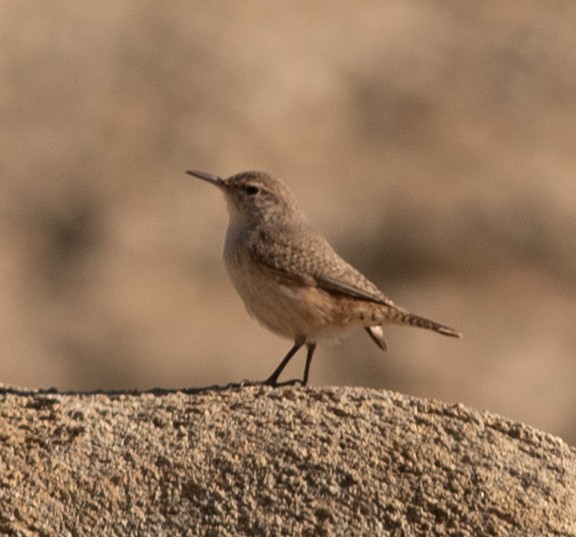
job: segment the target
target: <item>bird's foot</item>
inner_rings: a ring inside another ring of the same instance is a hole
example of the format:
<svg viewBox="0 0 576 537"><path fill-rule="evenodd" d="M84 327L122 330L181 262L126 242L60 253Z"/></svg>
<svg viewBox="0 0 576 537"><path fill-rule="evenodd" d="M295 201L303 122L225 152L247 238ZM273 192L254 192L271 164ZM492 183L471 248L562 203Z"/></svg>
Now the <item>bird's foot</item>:
<svg viewBox="0 0 576 537"><path fill-rule="evenodd" d="M306 386L301 379L293 379L285 381L278 382L276 378L269 378L260 384L274 387L295 386L295 385Z"/></svg>

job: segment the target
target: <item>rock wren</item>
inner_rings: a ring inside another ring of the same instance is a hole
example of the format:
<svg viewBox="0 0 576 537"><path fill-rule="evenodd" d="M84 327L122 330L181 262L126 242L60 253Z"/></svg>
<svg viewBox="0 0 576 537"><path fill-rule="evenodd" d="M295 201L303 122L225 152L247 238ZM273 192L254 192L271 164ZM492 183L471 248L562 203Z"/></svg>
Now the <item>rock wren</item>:
<svg viewBox="0 0 576 537"><path fill-rule="evenodd" d="M463 336L456 330L408 312L391 301L370 281L337 254L322 235L312 228L299 208L290 190L280 181L265 173L252 171L237 174L225 179L198 170L186 173L216 185L225 194L230 218L225 241L224 254L225 265L233 284L249 312L271 331L293 340L294 344L265 383L276 387L281 373L290 360L304 344L308 349L301 385L307 385L312 356L319 340L334 338L353 327L363 326L374 342L383 350L387 350L383 329L383 324L395 324L420 327L458 338Z"/></svg>

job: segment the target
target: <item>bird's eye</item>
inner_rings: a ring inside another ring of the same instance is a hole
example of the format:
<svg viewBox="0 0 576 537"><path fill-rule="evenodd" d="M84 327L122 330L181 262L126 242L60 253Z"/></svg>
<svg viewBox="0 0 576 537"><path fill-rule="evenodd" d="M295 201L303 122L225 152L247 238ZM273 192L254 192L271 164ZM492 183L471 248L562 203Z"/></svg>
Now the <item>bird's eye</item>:
<svg viewBox="0 0 576 537"><path fill-rule="evenodd" d="M257 186L252 185L248 185L247 187L246 185L245 191L248 195L252 196L257 194L261 191L260 190Z"/></svg>

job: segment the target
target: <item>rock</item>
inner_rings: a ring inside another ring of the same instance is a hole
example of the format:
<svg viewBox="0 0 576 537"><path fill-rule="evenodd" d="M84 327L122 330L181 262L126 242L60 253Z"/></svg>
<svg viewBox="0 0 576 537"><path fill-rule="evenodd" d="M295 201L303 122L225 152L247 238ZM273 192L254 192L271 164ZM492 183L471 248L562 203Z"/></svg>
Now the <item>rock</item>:
<svg viewBox="0 0 576 537"><path fill-rule="evenodd" d="M36 535L199 535L216 536L293 535L487 536L576 536L576 453L563 440L487 412L373 389L324 387L253 387L135 393L73 393L39 392L5 388L0 391L0 534L19 536Z"/></svg>

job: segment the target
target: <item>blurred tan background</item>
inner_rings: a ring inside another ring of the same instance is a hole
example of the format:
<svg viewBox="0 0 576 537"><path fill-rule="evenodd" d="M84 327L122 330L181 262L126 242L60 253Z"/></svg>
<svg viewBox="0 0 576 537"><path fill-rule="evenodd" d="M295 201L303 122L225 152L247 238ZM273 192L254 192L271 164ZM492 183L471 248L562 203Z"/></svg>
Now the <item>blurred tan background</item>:
<svg viewBox="0 0 576 537"><path fill-rule="evenodd" d="M267 377L292 344L267 332L248 317L225 274L220 256L228 214L217 190L184 174L190 167L226 176L247 169L265 170L282 178L291 186L311 220L327 235L338 251L370 277L398 304L464 331L461 342L424 331L395 327L388 328L390 353L384 356L361 330L339 346L321 345L312 365L311 384L365 385L464 403L522 420L576 443L576 31L576 4L571 0L549 2L392 0L339 3L306 0L286 3L213 1L208 3L135 1L5 0L0 4L0 292L1 382L23 386L81 390L197 386ZM296 358L287 375L301 373L304 355Z"/></svg>

